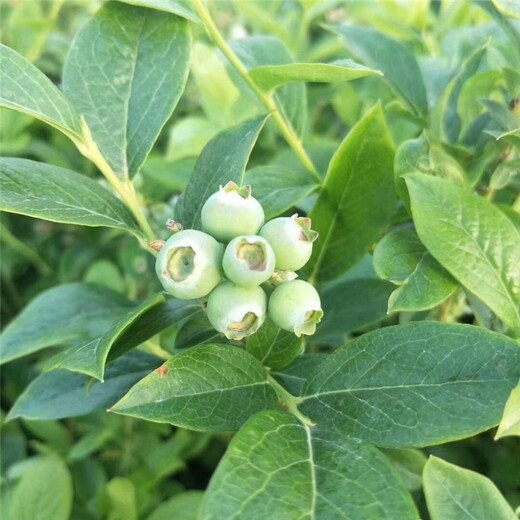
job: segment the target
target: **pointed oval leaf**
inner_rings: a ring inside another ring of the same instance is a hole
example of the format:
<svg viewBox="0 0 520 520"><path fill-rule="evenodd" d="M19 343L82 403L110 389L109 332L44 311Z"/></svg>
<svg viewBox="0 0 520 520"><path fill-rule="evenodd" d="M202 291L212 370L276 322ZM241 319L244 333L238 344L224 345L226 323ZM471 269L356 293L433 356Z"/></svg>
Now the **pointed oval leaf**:
<svg viewBox="0 0 520 520"><path fill-rule="evenodd" d="M329 169L316 204L311 213L313 228L320 233L320 239L314 243L313 254L306 268L311 277L323 281L335 278L356 264L388 225L396 203L396 197L392 169L394 152L393 142L386 124L381 106L377 105L364 116L361 120L349 133L332 158Z"/></svg>
<svg viewBox="0 0 520 520"><path fill-rule="evenodd" d="M174 15L156 10L126 5L118 2L107 2L75 36L64 67L63 76L64 91L78 111L84 116L93 138L102 155L115 173L122 178L131 178L139 171L163 126L171 115L184 89L188 72L190 49L190 35L187 21Z"/></svg>
<svg viewBox="0 0 520 520"><path fill-rule="evenodd" d="M25 159L9 158L0 158L0 165L0 210L62 223L90 226L106 226L136 233L137 229L130 211L121 201L96 182L82 175L66 169Z"/></svg>
<svg viewBox="0 0 520 520"><path fill-rule="evenodd" d="M215 520L225 518L243 518L258 519L271 517L274 511L277 518L296 518L322 520L336 518L363 520L375 519L402 520L417 519L418 515L412 500L390 463L377 449L356 439L318 428L309 428L298 421L294 416L275 411L265 411L253 417L232 440L212 479L203 501L199 515L200 520Z"/></svg>
<svg viewBox="0 0 520 520"><path fill-rule="evenodd" d="M516 520L516 516L512 509L491 480L475 472L456 466L431 455L425 466L423 475L424 479L424 490L429 512L432 520Z"/></svg>
<svg viewBox="0 0 520 520"><path fill-rule="evenodd" d="M520 436L520 382L512 391L508 399L496 434L494 439L499 439L506 436Z"/></svg>
<svg viewBox="0 0 520 520"><path fill-rule="evenodd" d="M443 179L421 175L408 175L406 180L410 195L414 222L420 239L435 259L463 285L488 305L515 333L520 335L520 242L520 234L511 221L498 209L485 199L462 189Z"/></svg>
<svg viewBox="0 0 520 520"><path fill-rule="evenodd" d="M209 344L190 349L175 356L132 388L113 408L115 412L158 422L164 422L199 431L228 431L237 429L252 415L264 409L276 407L277 399L275 392L269 385L266 372L261 364L250 354L236 347L223 345Z"/></svg>
<svg viewBox="0 0 520 520"><path fill-rule="evenodd" d="M203 205L210 196L229 181L233 181L240 186L244 183L245 168L260 132L266 120L266 115L261 115L250 119L221 132L208 143L200 155L182 198L182 207L180 219L185 229L192 228L201 228L200 216Z"/></svg>
<svg viewBox="0 0 520 520"><path fill-rule="evenodd" d="M342 39L349 50L369 67L379 70L384 74L383 79L406 103L416 114L424 116L428 111L426 92L421 72L412 52L401 43L369 27L353 26L335 26L331 27Z"/></svg>
<svg viewBox="0 0 520 520"><path fill-rule="evenodd" d="M309 377L303 393L302 411L320 425L327 425L385 447L417 447L447 442L474 435L498 424L506 399L520 376L520 350L516 342L502 335L475 326L432 322L419 322L383 328L366 334L337 350Z"/></svg>
<svg viewBox="0 0 520 520"><path fill-rule="evenodd" d="M26 59L5 45L0 44L0 106L5 107L25 113L43 121L53 126L68 135L81 140L82 131L80 118L77 112L57 87L38 69Z"/></svg>
<svg viewBox="0 0 520 520"><path fill-rule="evenodd" d="M74 283L57 286L41 293L24 308L19 315L6 326L0 338L0 362L4 363L19 358L47 347L60 345L68 342L86 340L106 331L114 320L130 310L135 305L118 293L103 287L81 283Z"/></svg>

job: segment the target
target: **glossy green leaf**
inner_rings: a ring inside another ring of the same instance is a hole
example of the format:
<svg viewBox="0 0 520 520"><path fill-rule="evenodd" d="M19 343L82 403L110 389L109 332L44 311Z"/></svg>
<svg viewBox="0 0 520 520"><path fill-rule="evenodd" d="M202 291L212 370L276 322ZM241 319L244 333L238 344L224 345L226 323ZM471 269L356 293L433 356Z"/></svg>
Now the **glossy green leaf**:
<svg viewBox="0 0 520 520"><path fill-rule="evenodd" d="M104 410L116 402L136 383L161 364L161 359L139 351L133 351L118 359L107 367L104 382L94 381L85 375L64 370L57 370L42 373L33 381L18 399L9 414L8 419L19 417L42 420L49 420L84 415L97 410Z"/></svg>
<svg viewBox="0 0 520 520"><path fill-rule="evenodd" d="M0 362L4 363L48 347L76 341L87 340L97 334L105 332L118 317L132 309L133 304L121 295L103 287L80 283L74 283L54 287L40 294L25 307L19 315L6 326L1 336Z"/></svg>
<svg viewBox="0 0 520 520"><path fill-rule="evenodd" d="M191 0L117 0L124 3L137 6L147 7L171 13L183 17L192 22L198 22L200 21L195 11Z"/></svg>
<svg viewBox="0 0 520 520"><path fill-rule="evenodd" d="M140 305L132 309L113 324L107 332L87 342L68 347L48 360L45 365L46 370L59 369L65 369L86 374L98 379L103 380L106 363L124 354L166 328L199 311L201 306L198 302L173 299L165 302L163 294L159 293L150 297Z"/></svg>
<svg viewBox="0 0 520 520"><path fill-rule="evenodd" d="M254 197L258 199L264 210L266 220L276 217L287 211L315 191L318 186L312 182L307 172L297 171L274 165L269 165L265 166L258 166L247 171L243 182L252 186L252 193Z"/></svg>
<svg viewBox="0 0 520 520"><path fill-rule="evenodd" d="M181 221L185 228L200 228L200 216L203 205L210 196L229 181L233 181L239 185L243 185L246 165L259 134L266 120L266 115L260 115L221 132L208 143L202 152L196 164L195 169L183 194L182 203Z"/></svg>
<svg viewBox="0 0 520 520"><path fill-rule="evenodd" d="M427 458L423 452L417 449L408 449L402 448L400 449L384 449L382 450L394 466L405 484L408 490L415 491L422 487L422 476L424 465L426 464Z"/></svg>
<svg viewBox="0 0 520 520"><path fill-rule="evenodd" d="M432 520L516 520L516 516L507 502L493 483L488 478L475 472L456 466L431 455L425 466L424 471L424 488L428 509Z"/></svg>
<svg viewBox="0 0 520 520"><path fill-rule="evenodd" d="M276 66L292 64L294 60L284 43L276 37L268 36L252 36L228 42L232 49L249 71L255 68L265 66ZM274 94L275 103L284 117L291 125L298 135L302 135L305 129L307 114L306 89L304 83L292 83L281 86ZM256 94L252 97L256 102Z"/></svg>
<svg viewBox="0 0 520 520"><path fill-rule="evenodd" d="M316 370L319 365L327 359L328 355L323 353L305 353L295 359L295 361L289 366L277 371L272 371L271 374L285 388L292 394L298 396L302 393L303 388L307 379L314 370Z"/></svg>
<svg viewBox="0 0 520 520"><path fill-rule="evenodd" d="M512 391L508 399L496 434L494 439L499 439L508 436L520 436L520 382Z"/></svg>
<svg viewBox="0 0 520 520"><path fill-rule="evenodd" d="M412 52L401 43L369 27L353 26L335 26L331 27L342 39L349 50L369 67L381 71L384 75L383 79L397 95L399 95L416 114L423 116L427 114L428 107L425 88L421 72Z"/></svg>
<svg viewBox="0 0 520 520"><path fill-rule="evenodd" d="M207 318L207 313L201 309L201 311L196 313L184 323L175 336L175 349L180 349L192 347L204 343L226 343L227 340L223 334L215 330Z"/></svg>
<svg viewBox="0 0 520 520"><path fill-rule="evenodd" d="M238 429L250 416L262 410L275 407L277 402L276 394L268 384L266 372L260 363L250 354L236 347L223 345L211 344L193 348L176 355L156 371L138 383L111 409L116 412L157 422L165 422L199 431L225 431Z"/></svg>
<svg viewBox="0 0 520 520"><path fill-rule="evenodd" d="M290 364L296 357L302 353L304 347L302 338L298 338L294 333L280 329L268 318L258 331L247 339L246 349L264 365L274 370L280 369Z"/></svg>
<svg viewBox="0 0 520 520"><path fill-rule="evenodd" d="M311 213L313 228L320 233L320 239L314 243L313 254L306 268L311 277L321 281L330 280L340 275L356 264L388 225L395 206L396 199L392 169L394 150L392 140L386 124L381 106L377 105L365 115L361 121L351 130L332 158L326 178L320 192L318 200Z"/></svg>
<svg viewBox="0 0 520 520"><path fill-rule="evenodd" d="M362 329L367 326L376 323L386 317L388 300L394 288L391 283L373 278L359 278L333 282L320 292L324 315L317 329L314 339L323 342Z"/></svg>
<svg viewBox="0 0 520 520"><path fill-rule="evenodd" d="M294 63L283 65L267 65L254 68L249 71L249 75L258 86L263 90L269 92L286 83L295 82L331 83L348 81L369 75L383 75L380 71L372 69L348 59L343 59L328 63Z"/></svg>
<svg viewBox="0 0 520 520"><path fill-rule="evenodd" d="M133 218L127 207L117 198L95 181L72 171L54 166L25 159L0 158L0 189L2 193L0 200L0 210L57 222L87 226L104 226L127 230L133 232L137 231Z"/></svg>
<svg viewBox="0 0 520 520"><path fill-rule="evenodd" d="M127 5L117 2L107 2L75 36L66 61L63 73L64 91L79 112L84 116L94 141L112 170L121 178L133 177L140 169L162 128L171 115L184 89L187 77L190 52L190 36L188 23L183 19L165 12Z"/></svg>
<svg viewBox="0 0 520 520"><path fill-rule="evenodd" d="M378 244L374 252L374 267L379 277L393 282L400 286L389 296L388 307L388 312L405 311L418 311L432 308L438 305L448 298L455 290L457 285L451 276L430 254L422 244L414 231L407 229L399 229L387 234Z"/></svg>
<svg viewBox="0 0 520 520"><path fill-rule="evenodd" d="M432 127L440 139L450 142L456 142L461 129L461 120L458 111L458 102L460 91L467 80L476 73L487 48L487 44L475 51L467 60L463 62L454 78L450 82L439 99L432 113Z"/></svg>
<svg viewBox="0 0 520 520"><path fill-rule="evenodd" d="M506 399L520 376L520 350L516 342L502 335L475 326L432 322L416 322L408 324L383 328L364 335L337 350L310 376L305 387L301 411L320 425L334 427L346 433L385 447L417 447L447 442L474 435L498 424Z"/></svg>
<svg viewBox="0 0 520 520"><path fill-rule="evenodd" d="M163 503L147 517L147 520L198 520L198 515L204 494L200 491L187 491L178 494Z"/></svg>
<svg viewBox="0 0 520 520"><path fill-rule="evenodd" d="M241 518L256 520L268 518L274 513L277 518L311 518L317 520L335 518L363 520L382 519L417 519L418 515L412 500L388 460L375 448L358 440L320 428L309 428L298 421L294 416L275 411L267 411L254 416L232 440L211 481L203 501L199 518L203 520Z"/></svg>
<svg viewBox="0 0 520 520"><path fill-rule="evenodd" d="M5 107L25 113L43 121L66 133L68 136L80 139L82 134L80 117L62 93L44 74L22 56L5 45L0 44L0 106Z"/></svg>
<svg viewBox="0 0 520 520"><path fill-rule="evenodd" d="M464 190L443 179L419 175L411 175L406 177L412 204L412 212L416 229L420 239L435 259L445 268L462 284L483 301L516 333L520 335L520 241L520 234L509 219L498 209L485 199Z"/></svg>
<svg viewBox="0 0 520 520"><path fill-rule="evenodd" d="M10 518L18 520L32 520L39 519L68 520L72 511L73 493L72 478L64 462L56 455L47 455L36 462L24 475L15 489L10 506Z"/></svg>

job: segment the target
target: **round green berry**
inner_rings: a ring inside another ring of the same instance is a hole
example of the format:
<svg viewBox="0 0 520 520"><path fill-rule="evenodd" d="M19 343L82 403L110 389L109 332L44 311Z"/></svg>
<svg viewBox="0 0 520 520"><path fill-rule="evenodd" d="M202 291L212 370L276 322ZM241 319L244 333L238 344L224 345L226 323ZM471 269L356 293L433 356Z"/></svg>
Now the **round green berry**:
<svg viewBox="0 0 520 520"><path fill-rule="evenodd" d="M268 312L270 317L276 325L282 329L293 332L299 337L303 334L308 335L314 334L316 328L316 324L320 322L323 315L320 298L315 288L310 284L301 280L295 280L289 282L283 283L274 290L269 299Z"/></svg>
<svg viewBox="0 0 520 520"><path fill-rule="evenodd" d="M228 242L239 235L255 235L263 224L265 219L261 204L251 195L251 186L239 187L231 181L224 188L220 187L219 191L210 196L202 208L201 219L203 230L222 242Z"/></svg>
<svg viewBox="0 0 520 520"><path fill-rule="evenodd" d="M274 219L266 223L261 229L259 234L267 240L273 249L276 257L276 269L295 271L305 266L311 255L313 242L318 238L318 233L311 229L311 222L310 218L300 217L296 214L290 217L282 217Z"/></svg>
<svg viewBox="0 0 520 520"><path fill-rule="evenodd" d="M224 247L212 237L202 232L194 230L185 230L175 234L167 240L160 252L156 262L156 272L165 290L177 298L182 299L194 299L201 298L209 294L218 284L222 279L223 275L221 265Z"/></svg>
<svg viewBox="0 0 520 520"><path fill-rule="evenodd" d="M224 333L227 338L238 340L255 333L265 320L267 299L266 295L260 286L240 287L227 280L214 289L209 296L207 303L207 316L212 326L219 332Z"/></svg>
<svg viewBox="0 0 520 520"><path fill-rule="evenodd" d="M275 255L269 243L263 238L259 236L241 236L233 239L228 245L225 250L223 260L223 267L226 277L237 285L246 286L259 285L269 279L274 272L275 264Z"/></svg>

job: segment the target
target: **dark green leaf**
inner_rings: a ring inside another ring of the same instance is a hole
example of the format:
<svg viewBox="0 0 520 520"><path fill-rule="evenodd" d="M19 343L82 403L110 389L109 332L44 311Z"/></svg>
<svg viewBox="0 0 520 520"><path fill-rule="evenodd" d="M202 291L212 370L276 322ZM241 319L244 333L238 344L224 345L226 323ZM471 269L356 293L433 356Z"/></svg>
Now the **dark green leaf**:
<svg viewBox="0 0 520 520"><path fill-rule="evenodd" d="M73 495L72 478L64 462L57 455L48 455L38 460L24 475L15 489L10 506L10 518L18 520L52 519L57 520L68 520L71 514Z"/></svg>
<svg viewBox="0 0 520 520"><path fill-rule="evenodd" d="M310 195L317 187L311 180L307 172L292 170L279 166L270 165L256 167L248 170L245 176L244 183L252 186L252 193L254 197L258 199L264 209L266 220L273 218L283 213L299 203L306 197Z"/></svg>
<svg viewBox="0 0 520 520"><path fill-rule="evenodd" d="M200 21L195 11L191 0L117 0L124 3L138 6L147 7L171 13L185 18L193 22L198 22Z"/></svg>
<svg viewBox="0 0 520 520"><path fill-rule="evenodd" d="M55 287L40 294L12 321L5 328L1 336L0 363L13 360L44 348L74 341L87 340L97 334L105 332L116 319L132 308L133 304L121 295L103 287L80 283L74 283Z"/></svg>
<svg viewBox="0 0 520 520"><path fill-rule="evenodd" d="M330 280L342 274L359 261L389 223L396 201L392 167L394 152L392 140L385 121L381 106L377 105L351 130L332 158L326 178L317 202L311 213L314 229L320 233L320 238L315 242L312 256L307 268L312 277L321 281Z"/></svg>
<svg viewBox="0 0 520 520"><path fill-rule="evenodd" d="M394 466L405 484L408 490L415 491L422 487L422 475L424 466L427 460L426 455L421 451L417 449L382 449L383 453L387 456Z"/></svg>
<svg viewBox="0 0 520 520"><path fill-rule="evenodd" d="M520 241L520 234L509 219L498 209L485 199L464 190L443 179L420 175L408 175L406 179L412 203L412 212L418 235L433 257L463 285L483 301L516 333L520 335Z"/></svg>
<svg viewBox="0 0 520 520"><path fill-rule="evenodd" d="M424 469L424 490L430 515L433 520L516 520L516 516L507 502L493 483L486 477L477 473L446 462L431 455Z"/></svg>
<svg viewBox="0 0 520 520"><path fill-rule="evenodd" d="M65 349L46 362L45 370L64 369L80 372L89 375L98 379L103 380L106 363L124 354L163 330L200 310L200 306L197 302L173 299L165 302L163 295L160 293L152 296L120 318L106 333L87 342L78 344Z"/></svg>
<svg viewBox="0 0 520 520"><path fill-rule="evenodd" d="M268 384L266 372L260 363L248 353L236 347L223 345L209 344L190 349L175 356L154 372L134 386L113 408L115 412L158 422L165 422L200 431L225 431L237 429L253 414L264 409L275 407L277 401L275 392Z"/></svg>
<svg viewBox="0 0 520 520"><path fill-rule="evenodd" d="M158 367L161 362L160 358L137 351L133 351L117 360L107 367L104 382L93 381L88 376L64 370L57 370L43 373L35 379L18 399L9 414L9 419L20 417L49 420L84 415L97 410L103 410L112 405L124 395L133 385L144 377L152 370Z"/></svg>
<svg viewBox="0 0 520 520"><path fill-rule="evenodd" d="M368 66L374 69L379 70L385 74L383 78L388 84L406 103L416 114L423 116L428 112L426 93L421 72L412 52L401 43L369 27L351 26L335 26L331 28L340 35L348 49Z"/></svg>
<svg viewBox="0 0 520 520"><path fill-rule="evenodd" d="M224 335L215 330L208 320L206 312L202 310L188 319L179 330L175 337L175 349L180 349L187 348L204 343L224 343L227 341Z"/></svg>
<svg viewBox="0 0 520 520"><path fill-rule="evenodd" d="M95 143L112 170L121 178L132 177L139 171L163 126L171 115L184 89L187 77L190 52L190 36L188 23L183 19L165 12L130 6L117 2L107 2L75 36L63 72L64 90L75 107L85 118Z"/></svg>
<svg viewBox="0 0 520 520"><path fill-rule="evenodd" d="M293 416L281 412L267 411L254 416L233 439L214 475L204 498L199 518L203 520L230 518L247 518L252 520L270 518L274 511L276 518L350 519L363 520L382 519L405 520L418 518L413 502L388 460L375 448L358 440L319 428L310 428L302 424Z"/></svg>
<svg viewBox="0 0 520 520"><path fill-rule="evenodd" d="M281 370L271 372L272 376L285 387L288 391L294 395L300 395L307 379L314 370L316 370L319 365L327 359L328 354L315 353L313 354L304 354L295 359L295 361L289 366Z"/></svg>
<svg viewBox="0 0 520 520"><path fill-rule="evenodd" d="M248 338L246 345L247 350L258 359L260 360L263 365L275 370L280 369L290 364L298 355L302 353L304 347L302 338L298 338L294 333L283 330L279 328L268 318L260 329L253 335Z"/></svg>
<svg viewBox="0 0 520 520"><path fill-rule="evenodd" d="M105 226L137 232L134 221L127 207L118 199L96 182L84 176L69 170L46 164L24 159L8 158L0 158L0 189L2 193L0 200L0 209L6 211L57 222L90 226Z"/></svg>
<svg viewBox="0 0 520 520"><path fill-rule="evenodd" d="M200 228L200 216L203 205L210 196L229 181L233 181L240 185L244 183L245 168L259 134L266 120L266 115L260 115L221 132L208 143L202 152L197 162L193 173L183 195L181 221L185 228Z"/></svg>
<svg viewBox="0 0 520 520"><path fill-rule="evenodd" d="M80 117L65 97L45 75L26 59L5 45L0 44L0 106L10 108L28 114L41 120L64 132L69 136L80 140L82 134Z"/></svg>
<svg viewBox="0 0 520 520"><path fill-rule="evenodd" d="M520 350L516 342L502 335L469 325L428 322L417 322L404 325L382 328L364 335L334 352L310 377L304 390L303 412L320 425L327 425L385 447L416 447L447 442L474 435L498 424L506 399L520 376Z"/></svg>
<svg viewBox="0 0 520 520"><path fill-rule="evenodd" d="M348 81L375 74L383 75L380 71L368 68L349 59L343 59L328 63L294 63L282 65L270 65L255 67L249 71L249 75L262 90L269 92L286 83L303 81L304 82L331 83Z"/></svg>

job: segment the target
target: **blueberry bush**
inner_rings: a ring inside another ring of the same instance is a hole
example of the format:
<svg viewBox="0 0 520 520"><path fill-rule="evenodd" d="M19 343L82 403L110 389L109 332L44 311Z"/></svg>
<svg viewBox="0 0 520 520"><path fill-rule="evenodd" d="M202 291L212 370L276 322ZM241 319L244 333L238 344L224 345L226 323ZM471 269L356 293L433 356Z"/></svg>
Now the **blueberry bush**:
<svg viewBox="0 0 520 520"><path fill-rule="evenodd" d="M514 520L520 513L520 10L517 0L73 0L1 2L0 90L1 288L1 518L8 520L229 520L337 520Z"/></svg>

